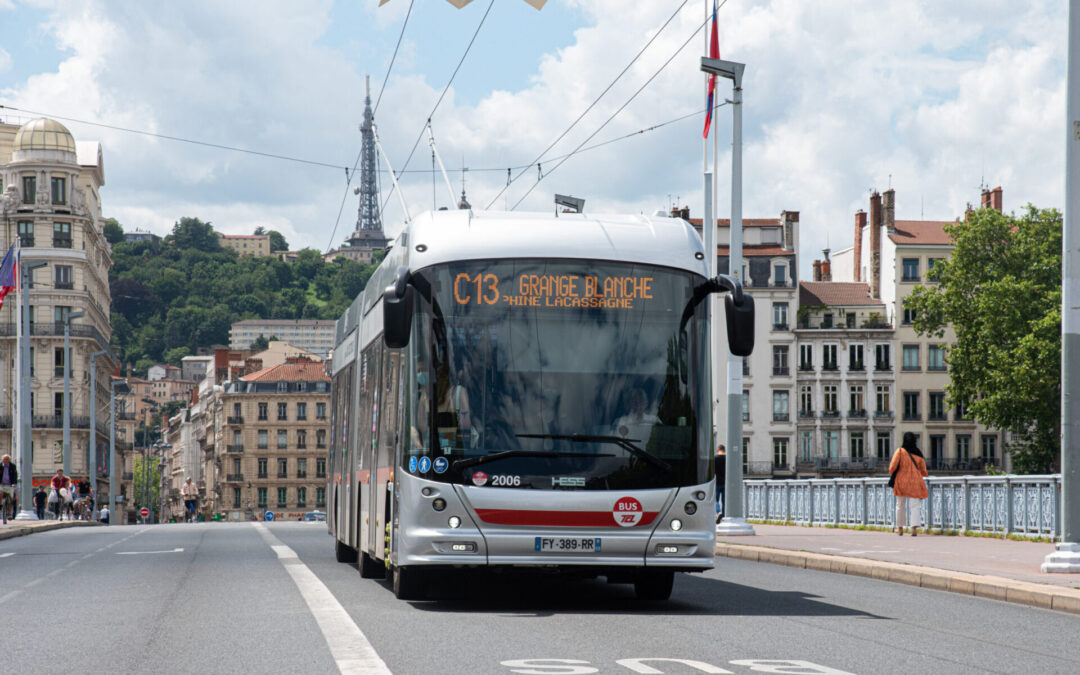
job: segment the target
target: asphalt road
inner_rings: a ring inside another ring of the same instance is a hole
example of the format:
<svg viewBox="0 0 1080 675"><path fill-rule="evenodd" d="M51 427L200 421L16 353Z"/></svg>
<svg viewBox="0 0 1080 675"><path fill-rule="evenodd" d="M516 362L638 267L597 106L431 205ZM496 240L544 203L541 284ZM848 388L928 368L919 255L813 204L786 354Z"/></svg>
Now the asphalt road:
<svg viewBox="0 0 1080 675"><path fill-rule="evenodd" d="M324 523L210 524L67 529L0 541L0 673L52 673L70 667L90 673L319 673L346 672L583 674L590 673L836 673L1080 673L1080 616L849 576L721 558L715 570L704 575L679 575L671 601L652 605L637 602L631 586L539 576L468 575L436 581L431 602L396 601L387 583L361 579L355 566L336 563Z"/></svg>

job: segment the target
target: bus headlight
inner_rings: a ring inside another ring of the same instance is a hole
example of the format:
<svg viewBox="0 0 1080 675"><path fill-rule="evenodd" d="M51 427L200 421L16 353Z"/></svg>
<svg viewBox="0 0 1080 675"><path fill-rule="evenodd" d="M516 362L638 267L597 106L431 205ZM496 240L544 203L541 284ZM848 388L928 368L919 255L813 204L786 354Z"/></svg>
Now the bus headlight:
<svg viewBox="0 0 1080 675"><path fill-rule="evenodd" d="M448 523L451 528L456 529L460 527L461 523L461 519L457 516L452 516L448 519Z"/></svg>
<svg viewBox="0 0 1080 675"><path fill-rule="evenodd" d="M691 516L695 514L697 509L696 503L692 502L693 501L689 501L684 504L684 511L687 515Z"/></svg>
<svg viewBox="0 0 1080 675"><path fill-rule="evenodd" d="M678 531L682 529L683 524L680 519L672 519L670 523L670 528L674 531Z"/></svg>
<svg viewBox="0 0 1080 675"><path fill-rule="evenodd" d="M432 505L433 509L439 512L443 511L446 507L446 501L441 498L437 498L432 501Z"/></svg>

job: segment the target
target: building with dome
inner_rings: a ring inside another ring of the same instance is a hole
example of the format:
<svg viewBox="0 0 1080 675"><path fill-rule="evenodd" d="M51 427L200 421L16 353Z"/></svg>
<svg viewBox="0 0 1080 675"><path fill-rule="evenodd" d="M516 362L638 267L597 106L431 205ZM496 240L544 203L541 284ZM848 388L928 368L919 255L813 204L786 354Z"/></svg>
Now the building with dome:
<svg viewBox="0 0 1080 675"><path fill-rule="evenodd" d="M109 381L117 360L108 346L111 337L109 271L112 265L111 247L104 237L100 190L106 184L100 143L77 141L66 127L53 119L37 118L18 124L0 121L0 246L5 253L17 238L21 241L21 262L42 261L46 264L33 270L30 290L32 418L31 445L34 484L46 479L63 466L64 386L64 320L70 323L70 402L71 474L78 479L87 479L90 442L97 443L100 473L98 494L108 490L105 468L108 453ZM14 293L8 295L0 311L0 453L14 453L15 370L17 309L22 299ZM90 420L90 396L96 397L95 421ZM91 393L90 368L95 368L95 391Z"/></svg>

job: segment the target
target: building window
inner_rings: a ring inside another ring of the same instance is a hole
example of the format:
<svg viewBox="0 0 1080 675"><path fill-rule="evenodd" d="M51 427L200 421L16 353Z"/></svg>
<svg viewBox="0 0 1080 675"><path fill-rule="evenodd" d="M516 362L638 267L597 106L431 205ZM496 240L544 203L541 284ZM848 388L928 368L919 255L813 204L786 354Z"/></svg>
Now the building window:
<svg viewBox="0 0 1080 675"><path fill-rule="evenodd" d="M277 432L277 449L287 449L287 430L279 429Z"/></svg>
<svg viewBox="0 0 1080 675"><path fill-rule="evenodd" d="M876 370L881 371L887 371L891 370L890 353L890 344L877 344L875 347L875 356Z"/></svg>
<svg viewBox="0 0 1080 675"><path fill-rule="evenodd" d="M306 507L306 487L297 487L297 507L302 508Z"/></svg>
<svg viewBox="0 0 1080 675"><path fill-rule="evenodd" d="M928 370L942 371L946 370L945 357L945 345L928 345Z"/></svg>
<svg viewBox="0 0 1080 675"><path fill-rule="evenodd" d="M72 248L71 227L70 223L59 223L54 223L53 238L53 248Z"/></svg>
<svg viewBox="0 0 1080 675"><path fill-rule="evenodd" d="M809 371L813 369L813 360L812 356L813 352L813 345L809 344L803 344L799 346L800 352L800 370Z"/></svg>
<svg viewBox="0 0 1080 675"><path fill-rule="evenodd" d="M316 458L316 478L326 478L326 458Z"/></svg>
<svg viewBox="0 0 1080 675"><path fill-rule="evenodd" d="M822 317L821 328L833 328L833 323L834 315L831 313L825 313Z"/></svg>
<svg viewBox="0 0 1080 675"><path fill-rule="evenodd" d="M307 383L303 381L298 381L297 384L297 391L300 392L305 392L306 390L306 385Z"/></svg>
<svg viewBox="0 0 1080 675"><path fill-rule="evenodd" d="M260 429L257 433L257 449L268 449L268 431L264 429Z"/></svg>
<svg viewBox="0 0 1080 675"><path fill-rule="evenodd" d="M849 344L849 370L858 371L862 371L864 368L864 346L861 344Z"/></svg>
<svg viewBox="0 0 1080 675"><path fill-rule="evenodd" d="M837 412L837 385L833 384L827 384L823 386L824 392L824 413L830 415L835 415Z"/></svg>
<svg viewBox="0 0 1080 675"><path fill-rule="evenodd" d="M827 344L823 346L823 353L822 366L823 370L837 370L837 344Z"/></svg>
<svg viewBox="0 0 1080 675"><path fill-rule="evenodd" d="M285 508L287 505L287 488L283 487L279 487L277 490L277 504L278 508Z"/></svg>
<svg viewBox="0 0 1080 675"><path fill-rule="evenodd" d="M903 370L908 371L915 371L920 370L919 345L915 344L905 344L903 347Z"/></svg>
<svg viewBox="0 0 1080 675"><path fill-rule="evenodd" d="M54 318L54 323L61 324L66 321L72 310L71 306L54 306L53 310ZM61 326L60 330L62 330Z"/></svg>
<svg viewBox="0 0 1080 675"><path fill-rule="evenodd" d="M73 289L72 272L72 267L68 265L54 265L54 288L69 290Z"/></svg>
<svg viewBox="0 0 1080 675"><path fill-rule="evenodd" d="M855 458L864 458L864 432L851 432L849 439L849 445L850 457Z"/></svg>
<svg viewBox="0 0 1080 675"><path fill-rule="evenodd" d="M786 265L780 264L776 264L774 267L774 286L779 287L786 287L787 285Z"/></svg>
<svg viewBox="0 0 1080 675"><path fill-rule="evenodd" d="M60 417L63 415L64 405L64 396L63 392L54 392L54 417Z"/></svg>
<svg viewBox="0 0 1080 675"><path fill-rule="evenodd" d="M242 404L238 402L233 404L233 418L242 418Z"/></svg>
<svg viewBox="0 0 1080 675"><path fill-rule="evenodd" d="M264 402L258 402L258 421L266 421L268 418L268 403Z"/></svg>
<svg viewBox="0 0 1080 675"><path fill-rule="evenodd" d="M34 223L30 221L18 221L18 231L21 247L34 247Z"/></svg>
<svg viewBox="0 0 1080 675"><path fill-rule="evenodd" d="M929 401L928 420L946 420L945 409L945 396L944 392L929 392Z"/></svg>
<svg viewBox="0 0 1080 675"><path fill-rule="evenodd" d="M302 429L297 430L297 449L306 449L306 437L307 431Z"/></svg>
<svg viewBox="0 0 1080 675"><path fill-rule="evenodd" d="M981 436L981 445L982 459L988 464L993 465L997 465L997 435L985 434Z"/></svg>
<svg viewBox="0 0 1080 675"><path fill-rule="evenodd" d="M902 261L902 281L909 282L915 282L919 281L919 258L904 258Z"/></svg>
<svg viewBox="0 0 1080 675"><path fill-rule="evenodd" d="M920 420L919 405L919 392L913 392L907 391L903 393L903 420Z"/></svg>
<svg viewBox="0 0 1080 675"><path fill-rule="evenodd" d="M788 448L789 438L773 438L773 463L775 467L786 468L788 463Z"/></svg>
<svg viewBox="0 0 1080 675"><path fill-rule="evenodd" d="M303 421L307 420L307 402L299 402L296 404L297 412L297 421Z"/></svg>
<svg viewBox="0 0 1080 675"><path fill-rule="evenodd" d="M65 178L59 177L51 177L51 200L54 205L66 205L66 182Z"/></svg>
<svg viewBox="0 0 1080 675"><path fill-rule="evenodd" d="M62 378L64 375L65 366L64 368L65 357L64 350L61 346L54 349L54 373L55 377Z"/></svg>
<svg viewBox="0 0 1080 675"><path fill-rule="evenodd" d="M316 449L326 449L326 429L316 429Z"/></svg>
<svg viewBox="0 0 1080 675"><path fill-rule="evenodd" d="M284 393L288 391L288 382L282 381L277 383L277 391L280 393Z"/></svg>
<svg viewBox="0 0 1080 675"><path fill-rule="evenodd" d="M258 478L268 478L268 458L258 458L257 463L257 474Z"/></svg>
<svg viewBox="0 0 1080 675"><path fill-rule="evenodd" d="M750 419L749 404L749 391L744 388L742 398L742 420L747 423Z"/></svg>
<svg viewBox="0 0 1080 675"><path fill-rule="evenodd" d="M316 403L316 419L322 420L326 418L326 403L318 402L320 403Z"/></svg>
<svg viewBox="0 0 1080 675"><path fill-rule="evenodd" d="M838 455L839 431L824 431L824 457L828 459L835 459Z"/></svg>
<svg viewBox="0 0 1080 675"><path fill-rule="evenodd" d="M855 328L856 324L857 316L855 312L848 312L845 316L845 326L848 328Z"/></svg>
<svg viewBox="0 0 1080 675"><path fill-rule="evenodd" d="M773 391L773 421L789 421L789 391Z"/></svg>
<svg viewBox="0 0 1080 675"><path fill-rule="evenodd" d="M786 330L788 327L788 302L774 302L772 306L773 308L773 328L779 330Z"/></svg>
<svg viewBox="0 0 1080 675"><path fill-rule="evenodd" d="M810 461L813 456L813 432L808 431L800 432L800 461Z"/></svg>
<svg viewBox="0 0 1080 675"><path fill-rule="evenodd" d="M233 487L233 502L232 506L237 509L241 508L242 491L241 488L237 488Z"/></svg>
<svg viewBox="0 0 1080 675"><path fill-rule="evenodd" d="M316 487L316 507L325 507L326 504L325 489L324 487Z"/></svg>
<svg viewBox="0 0 1080 675"><path fill-rule="evenodd" d="M277 403L277 421L287 421L287 403Z"/></svg>
<svg viewBox="0 0 1080 675"><path fill-rule="evenodd" d="M748 472L749 450L749 437L744 436L742 439L742 460L744 476Z"/></svg>
<svg viewBox="0 0 1080 675"><path fill-rule="evenodd" d="M928 468L940 468L943 463L945 455L945 440L947 438L943 435L930 435L929 440L929 464Z"/></svg>
<svg viewBox="0 0 1080 675"><path fill-rule="evenodd" d="M36 200L36 177L32 176L23 176L22 181L23 189L22 200L24 204L34 204Z"/></svg>
<svg viewBox="0 0 1080 675"><path fill-rule="evenodd" d="M903 310L902 319L902 324L909 325L913 323L916 317L916 312L914 309L910 309L905 306Z"/></svg>
<svg viewBox="0 0 1080 675"><path fill-rule="evenodd" d="M878 384L880 385L876 385L876 413L882 417L881 413L887 413L891 411L890 392L890 385Z"/></svg>
<svg viewBox="0 0 1080 675"><path fill-rule="evenodd" d="M864 416L865 412L864 389L863 385L851 385L849 391L850 416Z"/></svg>
<svg viewBox="0 0 1080 675"><path fill-rule="evenodd" d="M945 258L928 258L927 265L927 279L934 282L939 281L942 272L944 268ZM942 263L942 267L935 268L938 262Z"/></svg>
<svg viewBox="0 0 1080 675"><path fill-rule="evenodd" d="M965 420L969 419L969 412L968 407L966 401L961 399L957 404L955 412L955 420Z"/></svg>
<svg viewBox="0 0 1080 675"><path fill-rule="evenodd" d="M789 374L788 363L788 345L773 345L773 376L785 376Z"/></svg>
<svg viewBox="0 0 1080 675"><path fill-rule="evenodd" d="M277 478L287 478L287 465L288 461L287 458L277 458Z"/></svg>
<svg viewBox="0 0 1080 675"><path fill-rule="evenodd" d="M258 508L263 509L267 508L268 505L267 500L267 488L263 487L259 487L257 490L257 504Z"/></svg>
<svg viewBox="0 0 1080 675"><path fill-rule="evenodd" d="M800 417L813 417L813 389L812 385L800 385Z"/></svg>
<svg viewBox="0 0 1080 675"><path fill-rule="evenodd" d="M957 435L956 437L957 459L962 462L966 462L970 460L971 456L971 435Z"/></svg>
<svg viewBox="0 0 1080 675"><path fill-rule="evenodd" d="M878 459L887 459L891 457L891 434L888 432L877 432L876 437L876 450Z"/></svg>
<svg viewBox="0 0 1080 675"><path fill-rule="evenodd" d="M307 458L297 458L297 478L307 478Z"/></svg>

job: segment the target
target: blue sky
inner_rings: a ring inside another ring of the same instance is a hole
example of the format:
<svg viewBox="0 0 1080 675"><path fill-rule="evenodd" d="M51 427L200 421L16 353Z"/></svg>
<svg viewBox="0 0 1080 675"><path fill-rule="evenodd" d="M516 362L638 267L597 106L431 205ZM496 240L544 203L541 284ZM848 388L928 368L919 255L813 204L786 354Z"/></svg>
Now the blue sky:
<svg viewBox="0 0 1080 675"><path fill-rule="evenodd" d="M126 227L166 233L180 216L199 216L224 232L248 233L260 225L281 231L293 247L338 245L355 226L357 201L343 175L359 150L364 75L378 93L410 0L345 0L134 3L118 0L0 0L0 105L327 163L337 168L264 158L65 121L77 139L102 142L107 176L102 208ZM953 219L978 197L979 183L1004 186L1006 209L1062 205L1065 7L1060 1L958 0L946 3L911 0L730 0L719 10L720 55L747 63L744 118L744 216L775 217L783 210L801 211L802 274L827 242L834 250L850 244L854 211L866 207L870 188L896 188L898 218ZM447 167L470 166L466 185L473 205L550 210L554 192L584 196L587 211L652 212L677 200L702 213L700 115L578 155L556 169L551 157L565 154L595 132L591 145L661 124L704 108L704 81L696 63L704 51L704 0L690 0L620 81L541 163L546 177L536 185L535 167L495 200L506 181L505 167L529 163L587 108L681 4L677 1L628 4L625 0L550 0L540 12L518 0L497 1L432 124ZM477 0L460 11L442 0L416 0L376 120L384 147L399 170L489 3ZM729 212L730 109L718 109L720 216ZM442 186L432 198L431 174L409 173L401 181L412 212L440 205ZM399 230L402 214L395 197L384 214L388 234ZM408 169L431 169L430 153L423 141ZM655 78L619 113L634 92L655 74ZM0 112L7 120L20 121L24 113Z"/></svg>

